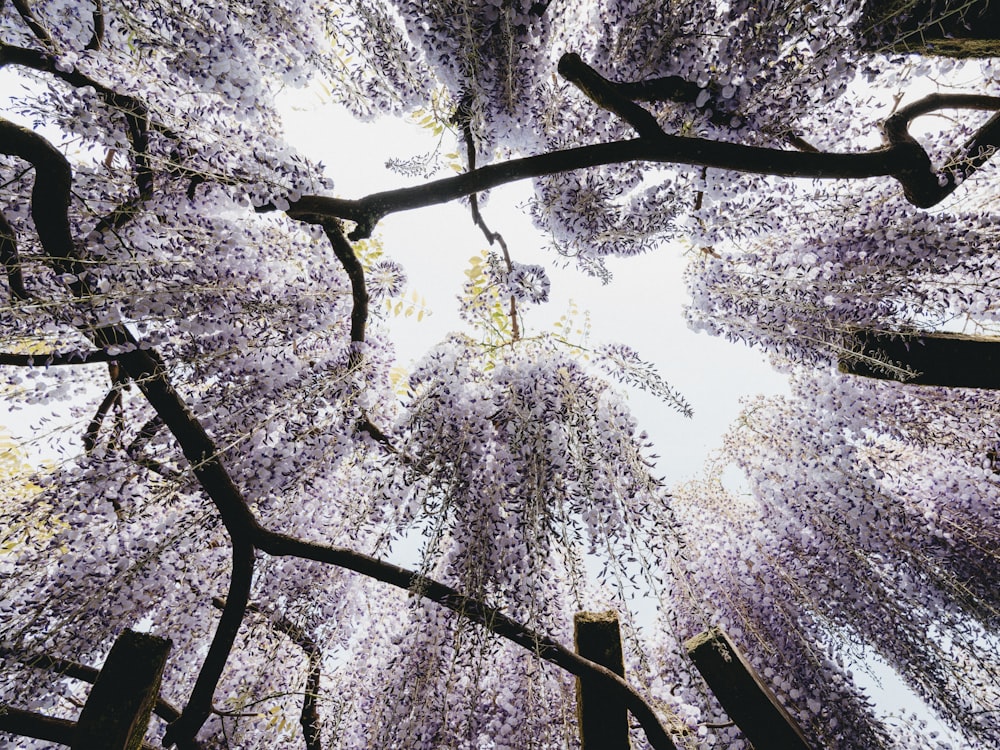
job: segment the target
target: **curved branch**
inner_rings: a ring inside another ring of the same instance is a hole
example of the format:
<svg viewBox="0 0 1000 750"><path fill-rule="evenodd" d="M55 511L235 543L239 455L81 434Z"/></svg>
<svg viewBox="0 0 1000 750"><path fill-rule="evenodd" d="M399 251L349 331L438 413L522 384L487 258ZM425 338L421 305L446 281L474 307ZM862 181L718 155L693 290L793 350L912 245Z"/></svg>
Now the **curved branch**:
<svg viewBox="0 0 1000 750"><path fill-rule="evenodd" d="M94 0L95 6L92 16L93 31L92 36L85 49L90 50L99 50L103 42L105 30L105 24L102 0Z"/></svg>
<svg viewBox="0 0 1000 750"><path fill-rule="evenodd" d="M0 704L0 732L47 741L61 745L72 745L76 732L76 723L68 720L46 716L38 713L22 710L6 704Z"/></svg>
<svg viewBox="0 0 1000 750"><path fill-rule="evenodd" d="M132 146L138 197L127 200L98 223L97 230L118 228L134 215L138 206L151 196L153 188L153 174L149 156L149 130L153 129L172 140L178 140L177 136L169 129L150 122L145 104L135 97L122 94L75 70L68 71L60 70L52 56L38 51L0 43L0 65L13 64L50 74L75 88L90 87L111 107L120 111L124 117L126 134ZM101 2L97 0L94 16L94 39L99 46L103 33L103 12Z"/></svg>
<svg viewBox="0 0 1000 750"><path fill-rule="evenodd" d="M121 387L115 383L102 401L87 428L83 438L84 449L87 454L91 453L96 446L99 432L108 411L113 407L121 408L122 396ZM121 511L120 506L115 500L115 511Z"/></svg>
<svg viewBox="0 0 1000 750"><path fill-rule="evenodd" d="M614 113L631 126L640 137L655 138L662 136L664 132L653 115L637 104L629 97L621 92L615 84L602 76L574 53L565 53L558 62L558 71L566 80L573 84L600 107Z"/></svg>
<svg viewBox="0 0 1000 750"><path fill-rule="evenodd" d="M77 256L72 237L68 215L72 177L70 165L64 156L45 139L28 129L0 118L0 151L9 155L17 156L31 163L36 171L31 194L31 212L39 240L58 272L72 275L77 278L70 285L75 295L82 296L88 292L82 278L84 269Z"/></svg>
<svg viewBox="0 0 1000 750"><path fill-rule="evenodd" d="M320 689L321 669L321 650L318 645L303 628L293 623L285 617L274 619L272 615L250 602L247 606L247 611L262 615L270 621L278 631L285 635L296 645L302 649L308 660L309 665L300 719L307 750L322 750L321 735L321 721L317 708L317 701ZM227 601L219 597L213 597L212 604L219 609L224 609Z"/></svg>
<svg viewBox="0 0 1000 750"><path fill-rule="evenodd" d="M915 154L913 167L900 177L907 198L914 204L925 208L937 204L950 194L965 180L985 164L996 152L1000 144L1000 97L960 94L932 94L901 108L883 122L884 137L888 143L911 149ZM934 170L924 150L908 131L910 123L916 118L941 109L965 109L997 111L965 144L955 151L947 163L938 170Z"/></svg>
<svg viewBox="0 0 1000 750"><path fill-rule="evenodd" d="M618 112L642 134L639 138L571 148L492 164L458 175L411 187L375 193L353 201L322 196L303 196L286 211L292 218L315 217L343 218L356 222L356 228L348 236L353 240L369 237L376 224L387 214L445 203L515 181L598 166L633 161L690 165L765 175L819 179L855 179L889 176L899 181L908 200L917 207L927 208L943 200L964 179L988 160L1000 144L1000 114L990 119L942 170L935 170L925 150L906 132L907 125L914 117L940 108L953 107L1000 110L1000 98L972 95L933 95L888 117L883 128L888 145L868 152L848 153L820 152L793 134L791 142L800 152L673 135L653 131L654 117L633 103L616 100L602 103L601 81L611 84L596 73L587 79L599 102ZM276 210L272 204L258 208L261 213ZM575 68L570 57L570 74Z"/></svg>
<svg viewBox="0 0 1000 750"><path fill-rule="evenodd" d="M369 299L364 276L364 270L352 247L344 235L339 221L322 218L319 222L330 242L336 256L343 266L351 283L353 303L351 315L351 341L357 343L365 342Z"/></svg>
<svg viewBox="0 0 1000 750"><path fill-rule="evenodd" d="M478 195L474 193L469 196L469 203L473 221L480 229L491 246L496 243L500 246L508 272L512 271L512 260L504 237L498 232L492 231L486 223L480 211ZM461 127L466 148L468 170L473 171L476 167L476 147L468 112L468 108L460 105L455 122ZM514 340L520 339L520 329L518 312L515 298L512 294L509 301L509 316L511 320L511 335Z"/></svg>
<svg viewBox="0 0 1000 750"><path fill-rule="evenodd" d="M898 177L911 165L913 153L909 148L893 145L867 152L855 153L799 152L663 134L655 138L640 138L576 147L484 166L469 172L428 182L422 185L374 193L356 201L322 196L305 196L294 202L286 212L292 218L320 217L341 218L357 222L357 227L347 236L353 240L369 237L378 221L388 214L445 203L516 181L586 168L633 161L690 165L777 176L823 179L855 179L886 176ZM277 210L272 204L258 208L259 213Z"/></svg>
<svg viewBox="0 0 1000 750"><path fill-rule="evenodd" d="M535 632L489 605L465 595L453 588L406 569L351 550L308 542L261 529L256 536L255 545L263 551L274 556L292 556L334 565L354 571L433 601L446 608L577 676L584 676L600 682L618 694L641 725L651 745L658 750L674 750L675 746L653 709L639 693L621 677L605 667L580 656L548 636Z"/></svg>
<svg viewBox="0 0 1000 750"><path fill-rule="evenodd" d="M233 547L233 567L227 599L208 652L202 665L188 701L180 716L169 724L163 740L164 746L192 741L211 713L214 692L230 654L248 605L254 565L254 546L234 536L232 541Z"/></svg>

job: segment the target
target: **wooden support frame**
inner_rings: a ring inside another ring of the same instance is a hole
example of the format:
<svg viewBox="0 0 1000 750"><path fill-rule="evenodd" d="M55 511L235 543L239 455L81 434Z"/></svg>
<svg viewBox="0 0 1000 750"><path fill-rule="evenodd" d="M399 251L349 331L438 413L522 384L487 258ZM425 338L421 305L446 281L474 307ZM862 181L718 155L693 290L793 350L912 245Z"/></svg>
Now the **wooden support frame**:
<svg viewBox="0 0 1000 750"><path fill-rule="evenodd" d="M162 674L171 645L170 640L132 631L125 631L116 640L93 687L77 722L71 750L139 750L153 709L157 700Z"/></svg>
<svg viewBox="0 0 1000 750"><path fill-rule="evenodd" d="M581 743L581 750L630 750L627 709L622 698L601 684L585 678L577 678L577 704ZM574 618L574 633L575 649L579 655L606 667L624 678L624 665L618 616L614 611L600 612L578 612Z"/></svg>
<svg viewBox="0 0 1000 750"><path fill-rule="evenodd" d="M858 354L840 358L839 367L841 372L873 378L898 381L919 385L931 385L947 387L965 387L996 390L1000 389L1000 340L946 333L920 333L906 334L859 329L852 332L849 343ZM897 370L899 365L912 371L912 378ZM881 368L880 362L891 366Z"/></svg>
<svg viewBox="0 0 1000 750"><path fill-rule="evenodd" d="M990 0L966 0L947 2L940 0L868 0L863 12L860 31L863 45L874 52L889 49L898 53L913 53L964 58L1000 56L1000 8Z"/></svg>
<svg viewBox="0 0 1000 750"><path fill-rule="evenodd" d="M689 656L728 715L743 732L745 737L759 750L812 750L799 726L721 628L714 628L690 639L684 644Z"/></svg>

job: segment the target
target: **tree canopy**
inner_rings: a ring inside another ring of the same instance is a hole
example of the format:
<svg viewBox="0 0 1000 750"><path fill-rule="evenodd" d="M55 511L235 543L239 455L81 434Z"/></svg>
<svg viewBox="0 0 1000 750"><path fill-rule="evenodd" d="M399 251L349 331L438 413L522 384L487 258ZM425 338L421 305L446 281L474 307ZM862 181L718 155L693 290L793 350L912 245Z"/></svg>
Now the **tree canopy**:
<svg viewBox="0 0 1000 750"><path fill-rule="evenodd" d="M921 384L905 353L930 332L991 332L999 311L995 149L1000 140L1000 79L990 61L898 52L900 38L956 16L974 30L987 3L918 4L887 19L859 2L647 2L191 0L0 0L0 66L28 84L0 113L0 374L5 404L63 411L70 425L49 442L52 458L28 469L19 453L1 461L0 733L22 718L39 744L78 716L98 669L123 629L147 630L172 642L146 741L183 748L579 748L576 678L603 686L629 709L632 747L749 747L686 655L684 641L711 627L723 627L816 748L995 747L1000 744L998 398L995 389ZM612 284L607 257L688 251L691 326L763 349L792 377L788 396L749 400L700 480L675 485L657 475L654 448L620 389L642 387L688 416L688 403L624 341L589 350L561 335L522 336L521 315L549 295L545 268L517 261L480 203L493 187L531 180L530 216L557 256ZM467 331L450 335L401 377L382 310L404 287L408 257L376 239L386 215L463 200L487 247L460 293ZM421 113L442 143L429 158L390 166L415 184L363 196L339 195L336 179L285 139L277 95L315 85L360 119ZM851 673L876 657L897 672L955 738L938 737L922 716L886 717ZM574 613L614 610L622 621L624 676L572 650Z"/></svg>

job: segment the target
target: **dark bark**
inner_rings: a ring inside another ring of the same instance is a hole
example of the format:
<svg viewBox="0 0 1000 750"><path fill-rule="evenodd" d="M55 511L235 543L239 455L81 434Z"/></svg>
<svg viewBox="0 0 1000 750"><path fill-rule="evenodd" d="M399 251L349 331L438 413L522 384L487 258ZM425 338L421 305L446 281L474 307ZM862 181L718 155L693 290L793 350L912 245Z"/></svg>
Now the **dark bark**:
<svg viewBox="0 0 1000 750"><path fill-rule="evenodd" d="M354 252L353 248L344 236L340 222L324 219L319 222L331 244L335 254L347 273L352 289L351 342L360 343L365 342L368 313L369 297L366 286L363 267Z"/></svg>
<svg viewBox="0 0 1000 750"><path fill-rule="evenodd" d="M120 387L114 386L112 388L102 401L88 426L83 438L85 452L89 454L96 446L99 432L107 413L112 407L121 408L122 395ZM121 509L116 507L116 511Z"/></svg>
<svg viewBox="0 0 1000 750"><path fill-rule="evenodd" d="M777 176L825 179L856 179L900 175L910 169L914 155L912 147L894 145L864 153L804 153L662 134L656 138L640 138L571 148L480 167L474 171L410 187L376 193L354 200L306 195L293 203L287 211L292 218L324 216L355 221L358 226L347 236L354 240L369 237L378 221L388 214L441 204L520 180L591 167L635 161L682 164ZM274 206L262 206L260 212L274 211Z"/></svg>
<svg viewBox="0 0 1000 750"><path fill-rule="evenodd" d="M30 300L31 296L25 287L23 273L17 248L17 240L16 233L2 212L0 212L0 264L4 269L12 300Z"/></svg>
<svg viewBox="0 0 1000 750"><path fill-rule="evenodd" d="M499 610L485 603L462 594L455 589L414 572L351 550L308 542L261 529L255 542L259 549L273 556L291 556L328 564L354 571L428 599L455 612L464 618L479 625L575 675L603 683L611 692L623 701L642 727L651 745L658 750L674 750L675 746L650 705L621 677L605 667L582 657L545 635L534 631L508 617Z"/></svg>
<svg viewBox="0 0 1000 750"><path fill-rule="evenodd" d="M44 715L15 708L5 704L0 704L0 732L8 733L24 737L29 737L67 746L71 745L75 733L76 723L68 720L49 717Z"/></svg>
<svg viewBox="0 0 1000 750"><path fill-rule="evenodd" d="M321 674L321 649L303 628L280 616L276 618L253 603L248 603L247 611L262 615L272 623L276 630L286 636L303 651L308 661L308 670L300 718L300 724L302 728L307 750L322 750L321 735L321 721L318 710L318 702ZM224 599L216 597L211 601L216 608L224 610L226 603Z"/></svg>
<svg viewBox="0 0 1000 750"><path fill-rule="evenodd" d="M38 22L33 13L27 0L13 0L13 5L22 19L37 39L47 46L52 46L52 40L46 29Z"/></svg>
<svg viewBox="0 0 1000 750"><path fill-rule="evenodd" d="M85 48L89 50L95 50L99 49L103 43L105 28L103 5L102 0L94 0L95 6L92 15L92 21L93 29L92 36Z"/></svg>
<svg viewBox="0 0 1000 750"><path fill-rule="evenodd" d="M460 175L429 182L423 185L376 193L354 200L304 195L286 211L292 218L325 216L351 220L358 224L349 236L352 240L368 237L380 219L389 214L449 202L515 181L603 165L639 161L680 164L776 176L822 179L855 179L889 176L899 181L908 200L917 207L926 208L937 204L986 162L1000 144L1000 113L988 122L939 170L934 168L925 149L906 131L914 116L945 108L1000 110L1000 98L974 95L932 95L904 108L886 120L883 132L888 145L868 152L850 153L819 152L799 136L791 133L788 139L800 152L665 134L650 113L632 101L615 84L597 73L574 54L565 55L559 69L599 105L619 115L640 134L640 138L572 148L485 166ZM263 206L258 211L274 211L274 206Z"/></svg>
<svg viewBox="0 0 1000 750"><path fill-rule="evenodd" d="M243 539L244 535L232 534L233 556L233 567L225 605L207 654L203 662L187 703L180 716L169 724L163 739L164 746L193 740L212 712L212 703L215 690L232 650L239 628L243 622L249 598L253 572L255 551L254 546Z"/></svg>

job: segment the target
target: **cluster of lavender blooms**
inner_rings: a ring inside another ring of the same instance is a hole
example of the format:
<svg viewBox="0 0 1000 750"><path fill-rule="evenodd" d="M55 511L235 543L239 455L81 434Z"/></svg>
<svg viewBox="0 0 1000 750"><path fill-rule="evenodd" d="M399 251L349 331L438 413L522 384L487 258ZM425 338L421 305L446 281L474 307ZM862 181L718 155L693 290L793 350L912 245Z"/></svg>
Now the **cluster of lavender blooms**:
<svg viewBox="0 0 1000 750"><path fill-rule="evenodd" d="M626 163L537 177L531 215L559 252L604 275L603 258L662 249L668 239L695 247L690 320L712 334L750 341L799 367L788 398L752 401L723 446L720 463L741 469L750 494L729 491L718 476L672 489L656 476L649 440L606 377L650 389L684 411L686 403L626 345L604 346L591 364L545 337L480 345L455 335L426 354L399 398L385 321L365 315L360 276L335 240L343 227L300 208L304 196L334 197L332 180L285 141L273 99L281 89L319 80L359 118L411 111L433 97L452 104L480 164L634 136L629 126L555 74L562 54L574 51L614 82L677 76L697 92L644 103L666 132L772 147L865 148L879 114L857 114L856 74L891 90L908 62L857 52L858 2L439 2L74 2L0 3L0 62L32 80L31 89L2 117L30 125L39 156L26 157L0 139L0 251L9 301L0 306L4 401L64 409L86 446L59 440L57 456L0 505L4 526L43 529L0 547L0 695L6 704L74 720L88 687L41 665L47 655L98 666L123 628L145 628L173 640L161 696L182 709L195 687L233 577L233 537L197 476L207 463L222 463L259 527L301 540L388 558L417 540L420 571L567 645L574 611L615 607L626 635L626 671L682 748L742 747L743 741L683 654L683 639L711 625L724 625L818 746L906 748L936 743L920 721L892 731L851 677L850 643L873 647L971 747L996 747L997 515L996 400L987 393L864 382L828 372L850 327L930 328L965 315L981 326L995 322L995 212L964 199L996 174L985 168L946 206L920 214L887 182L811 184L713 169ZM578 746L573 677L435 603L331 565L257 551L248 607L196 738L206 747L300 747L298 715L311 689L323 743L339 747L565 748ZM154 354L216 452L186 456L158 413L113 361L137 348ZM72 170L65 212L72 248L53 258L38 180L60 158ZM489 301L544 302L550 282L540 266L496 262ZM405 269L382 257L367 269L371 299L398 294ZM654 626L637 621L638 597L652 601ZM129 332L115 345L94 349L108 330ZM979 70L983 91L997 93L995 74ZM162 737L165 719L154 717L148 738Z"/></svg>

